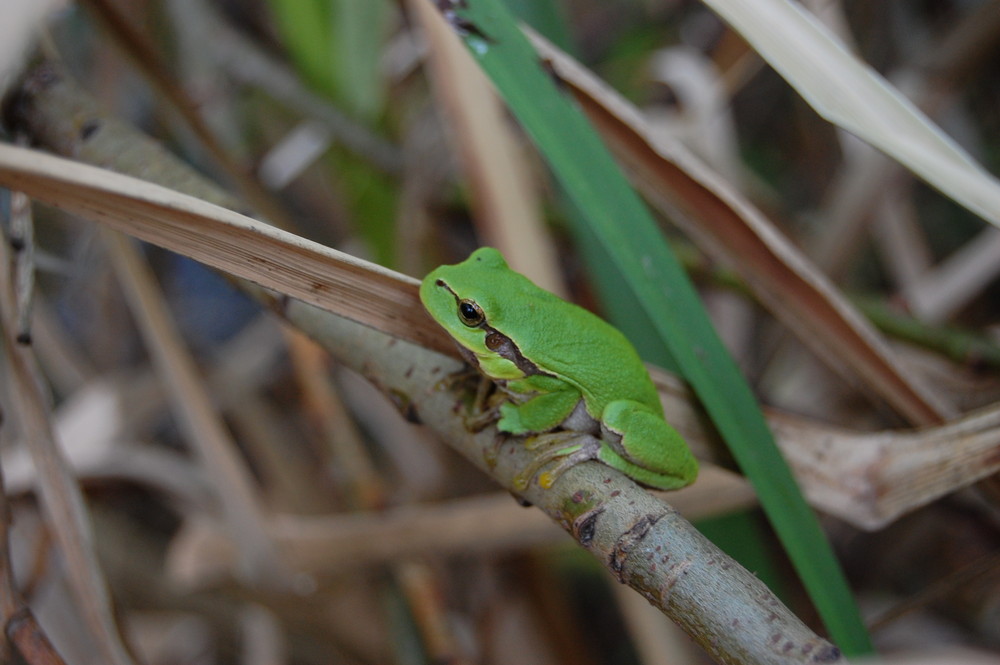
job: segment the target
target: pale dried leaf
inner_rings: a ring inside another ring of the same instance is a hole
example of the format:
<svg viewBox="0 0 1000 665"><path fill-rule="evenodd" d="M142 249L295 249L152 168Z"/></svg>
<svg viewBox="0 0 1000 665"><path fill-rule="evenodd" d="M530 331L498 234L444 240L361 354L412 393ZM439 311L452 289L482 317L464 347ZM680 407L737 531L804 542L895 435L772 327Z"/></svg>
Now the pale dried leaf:
<svg viewBox="0 0 1000 665"><path fill-rule="evenodd" d="M849 52L839 40L809 12L789 0L757 0L751 4L744 0L705 0L706 4L721 16L825 118L863 139L895 159L930 184L994 225L1000 226L1000 184L893 86L870 67Z"/></svg>

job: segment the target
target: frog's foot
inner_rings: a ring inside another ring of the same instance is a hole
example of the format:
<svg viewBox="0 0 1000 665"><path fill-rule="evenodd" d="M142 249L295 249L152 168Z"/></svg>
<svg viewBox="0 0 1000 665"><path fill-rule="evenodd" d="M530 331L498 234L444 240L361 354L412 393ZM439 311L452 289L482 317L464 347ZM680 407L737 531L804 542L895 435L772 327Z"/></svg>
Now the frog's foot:
<svg viewBox="0 0 1000 665"><path fill-rule="evenodd" d="M513 480L514 488L520 492L526 488L537 475L539 486L549 490L564 472L581 462L598 459L598 454L603 444L600 440L592 436L575 432L560 432L533 438L525 444L529 449L537 450L546 447ZM539 472L544 465L559 460L555 467L541 474ZM569 439L577 442L570 445L564 445Z"/></svg>
<svg viewBox="0 0 1000 665"><path fill-rule="evenodd" d="M454 390L466 384L471 388L471 382L480 380L484 378L475 368L467 364L460 369L446 375L437 382L436 387L446 390Z"/></svg>
<svg viewBox="0 0 1000 665"><path fill-rule="evenodd" d="M538 434L525 439L523 444L526 449L532 451L542 451L549 449L561 447L565 447L565 444L574 443L586 435L576 431L562 430L561 431Z"/></svg>
<svg viewBox="0 0 1000 665"><path fill-rule="evenodd" d="M471 401L467 403L467 411L462 418L467 430L473 433L478 433L488 426L498 421L501 416L499 408L504 400L504 396L502 392L496 390L496 384L488 378L484 377L468 366L465 370L460 370L439 381L449 389L470 391L475 387L475 394Z"/></svg>
<svg viewBox="0 0 1000 665"><path fill-rule="evenodd" d="M470 410L464 417L463 421L468 431L472 433L477 433L499 420L500 416L499 408L493 406L479 407L473 406Z"/></svg>

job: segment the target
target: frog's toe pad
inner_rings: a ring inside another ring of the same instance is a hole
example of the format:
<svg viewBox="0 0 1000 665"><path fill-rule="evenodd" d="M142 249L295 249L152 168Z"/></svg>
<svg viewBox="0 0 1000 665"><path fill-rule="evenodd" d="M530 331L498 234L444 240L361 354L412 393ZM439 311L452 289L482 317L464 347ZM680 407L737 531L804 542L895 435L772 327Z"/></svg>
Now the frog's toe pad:
<svg viewBox="0 0 1000 665"><path fill-rule="evenodd" d="M554 448L538 455L535 459L514 478L515 489L523 490L537 475L540 488L547 489L551 488L558 479L565 471L582 462L599 459L598 455L602 445L601 441L592 437L586 437L584 442L566 447ZM543 473L539 474L540 469L545 465L558 459L558 464L553 468Z"/></svg>

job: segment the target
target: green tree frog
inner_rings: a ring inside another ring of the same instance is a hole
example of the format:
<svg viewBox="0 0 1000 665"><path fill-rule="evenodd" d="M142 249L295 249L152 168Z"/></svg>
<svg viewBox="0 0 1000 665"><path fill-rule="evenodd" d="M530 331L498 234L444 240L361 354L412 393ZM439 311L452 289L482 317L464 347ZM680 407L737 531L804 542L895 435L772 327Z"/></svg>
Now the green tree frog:
<svg viewBox="0 0 1000 665"><path fill-rule="evenodd" d="M499 408L498 430L515 435L537 435L526 444L541 451L532 464L515 481L522 490L548 462L559 461L554 470L539 475L539 485L549 488L568 467L592 458L620 471L645 486L672 490L691 484L697 475L697 463L683 439L665 420L656 389L632 344L615 328L587 310L563 300L510 269L498 250L487 247L476 250L462 263L437 267L423 281L419 293L426 310L456 341L463 356L502 391L505 397Z"/></svg>

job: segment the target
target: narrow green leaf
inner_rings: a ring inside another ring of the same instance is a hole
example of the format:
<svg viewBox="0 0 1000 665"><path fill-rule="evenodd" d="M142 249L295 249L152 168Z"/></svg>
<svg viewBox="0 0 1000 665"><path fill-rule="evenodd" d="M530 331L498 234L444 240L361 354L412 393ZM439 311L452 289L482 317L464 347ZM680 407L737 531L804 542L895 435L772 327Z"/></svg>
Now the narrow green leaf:
<svg viewBox="0 0 1000 665"><path fill-rule="evenodd" d="M551 42L567 53L574 53L571 36L558 0L504 0L507 7L518 19L529 25Z"/></svg>
<svg viewBox="0 0 1000 665"><path fill-rule="evenodd" d="M870 652L872 648L841 570L810 507L804 501L749 388L715 332L693 288L646 209L580 111L556 87L501 0L470 0L459 10L458 32L542 153L570 199L586 218L590 229L612 259L703 404L743 470L754 485L763 506L833 638L848 655Z"/></svg>

